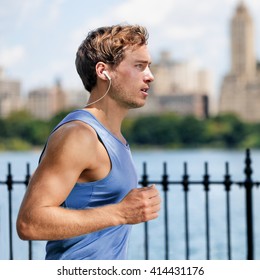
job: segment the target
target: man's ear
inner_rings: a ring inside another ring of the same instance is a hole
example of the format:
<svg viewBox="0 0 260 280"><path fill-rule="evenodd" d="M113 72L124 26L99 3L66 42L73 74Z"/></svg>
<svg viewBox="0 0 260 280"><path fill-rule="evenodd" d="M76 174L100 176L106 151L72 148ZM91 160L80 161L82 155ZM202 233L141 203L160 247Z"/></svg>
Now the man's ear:
<svg viewBox="0 0 260 280"><path fill-rule="evenodd" d="M102 62L98 62L96 65L96 71L97 77L98 77L103 80L108 80L109 74L107 72L107 68L108 68L106 64Z"/></svg>

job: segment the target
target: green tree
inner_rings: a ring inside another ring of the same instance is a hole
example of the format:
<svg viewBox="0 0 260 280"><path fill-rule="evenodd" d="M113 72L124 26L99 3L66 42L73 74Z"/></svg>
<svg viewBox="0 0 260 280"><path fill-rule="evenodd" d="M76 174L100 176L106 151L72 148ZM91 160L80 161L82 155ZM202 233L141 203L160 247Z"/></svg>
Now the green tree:
<svg viewBox="0 0 260 280"><path fill-rule="evenodd" d="M132 133L133 132L132 138L135 143L141 145L175 145L179 143L178 126L178 117L173 114L165 114L156 116L158 115L145 116L137 119L133 125Z"/></svg>
<svg viewBox="0 0 260 280"><path fill-rule="evenodd" d="M196 147L201 145L204 144L205 140L205 124L203 120L200 120L192 116L187 116L182 118L180 122L179 131L180 139L182 146L192 147Z"/></svg>
<svg viewBox="0 0 260 280"><path fill-rule="evenodd" d="M46 139L47 135L48 135L49 129L47 122L40 120L34 119L28 112L24 111L19 111L21 112L16 112L11 114L6 120L6 124L8 128L6 137L9 138L19 138L25 142L27 142L33 145L42 145Z"/></svg>
<svg viewBox="0 0 260 280"><path fill-rule="evenodd" d="M191 116L179 116L173 113L167 113L159 115L153 115L128 118L123 122L122 131L124 135L132 145L141 146L180 147L216 147L239 148L260 148L260 123L244 123L236 116L228 114L211 117L206 120L201 120ZM23 111L12 113L8 118L0 119L0 149L29 149L33 146L40 146L45 143L51 131L71 110L67 110L59 113L48 121L38 120L34 118L27 112Z"/></svg>
<svg viewBox="0 0 260 280"><path fill-rule="evenodd" d="M246 136L243 142L242 143L242 147L245 148L260 148L260 123L256 123L252 124L247 124L246 127L246 132L247 130Z"/></svg>
<svg viewBox="0 0 260 280"><path fill-rule="evenodd" d="M245 138L247 134L246 126L237 116L230 114L226 114L224 115L220 115L212 118L207 121L206 132L206 139L211 145L215 146L224 146L230 148L236 148L240 147Z"/></svg>
<svg viewBox="0 0 260 280"><path fill-rule="evenodd" d="M64 118L65 118L67 114L68 114L73 110L71 109L67 109L69 110L65 110L58 113L50 119L49 123L49 127L50 131Z"/></svg>

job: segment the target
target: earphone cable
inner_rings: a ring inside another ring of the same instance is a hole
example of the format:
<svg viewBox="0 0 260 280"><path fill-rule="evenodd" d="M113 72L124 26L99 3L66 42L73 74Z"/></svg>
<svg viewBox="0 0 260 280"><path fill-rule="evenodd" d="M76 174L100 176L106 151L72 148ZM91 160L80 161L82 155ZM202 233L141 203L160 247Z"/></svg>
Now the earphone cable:
<svg viewBox="0 0 260 280"><path fill-rule="evenodd" d="M87 104L86 107L87 107L94 104L98 102L106 96L110 89L112 81L111 80L110 78L108 87L104 95L102 96L98 99L92 102Z"/></svg>

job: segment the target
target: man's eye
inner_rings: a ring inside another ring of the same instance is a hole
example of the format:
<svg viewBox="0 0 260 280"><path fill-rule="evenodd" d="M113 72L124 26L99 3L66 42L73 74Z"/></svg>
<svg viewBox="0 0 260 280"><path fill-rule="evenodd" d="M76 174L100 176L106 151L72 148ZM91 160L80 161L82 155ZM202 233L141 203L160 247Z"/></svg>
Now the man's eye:
<svg viewBox="0 0 260 280"><path fill-rule="evenodd" d="M138 64L135 66L139 69L143 69L143 64Z"/></svg>

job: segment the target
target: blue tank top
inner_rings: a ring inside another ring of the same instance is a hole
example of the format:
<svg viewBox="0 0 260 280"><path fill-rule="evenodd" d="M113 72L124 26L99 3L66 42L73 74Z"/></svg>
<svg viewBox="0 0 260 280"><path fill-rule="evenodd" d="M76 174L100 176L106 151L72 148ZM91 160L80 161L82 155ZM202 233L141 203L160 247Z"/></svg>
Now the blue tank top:
<svg viewBox="0 0 260 280"><path fill-rule="evenodd" d="M53 132L62 125L71 121L81 121L91 126L96 132L98 137L105 147L110 158L111 164L111 169L109 174L104 178L94 182L80 183L76 183L71 192L63 204L64 207L75 209L86 209L120 202L130 190L137 187L138 181L137 174L133 162L129 145L125 145L108 130L90 113L84 110L76 110L65 117L55 128ZM80 260L82 259L97 260L127 259L127 248L131 225L118 225L120 226L109 227L99 231L76 237L60 240L48 241L46 247L46 259L56 259Z"/></svg>

